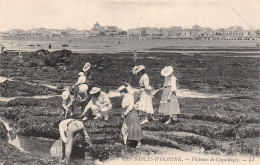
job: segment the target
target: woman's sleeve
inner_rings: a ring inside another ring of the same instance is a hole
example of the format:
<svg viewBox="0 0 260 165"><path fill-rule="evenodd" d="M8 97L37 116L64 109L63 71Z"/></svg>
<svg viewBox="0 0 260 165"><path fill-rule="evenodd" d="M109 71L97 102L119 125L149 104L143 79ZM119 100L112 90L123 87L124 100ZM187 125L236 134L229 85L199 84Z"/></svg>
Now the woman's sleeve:
<svg viewBox="0 0 260 165"><path fill-rule="evenodd" d="M83 112L83 114L87 112L91 107L93 104L93 102L92 97L91 99L85 108Z"/></svg>
<svg viewBox="0 0 260 165"><path fill-rule="evenodd" d="M67 101L64 99L62 99L62 106L67 106Z"/></svg>
<svg viewBox="0 0 260 165"><path fill-rule="evenodd" d="M177 78L173 77L171 79L171 91L176 91L177 87L176 89L176 79Z"/></svg>
<svg viewBox="0 0 260 165"><path fill-rule="evenodd" d="M106 105L110 103L111 103L109 96L106 94L104 94L104 105Z"/></svg>
<svg viewBox="0 0 260 165"><path fill-rule="evenodd" d="M146 90L151 90L152 88L149 84L149 78L148 77L143 79L144 85Z"/></svg>

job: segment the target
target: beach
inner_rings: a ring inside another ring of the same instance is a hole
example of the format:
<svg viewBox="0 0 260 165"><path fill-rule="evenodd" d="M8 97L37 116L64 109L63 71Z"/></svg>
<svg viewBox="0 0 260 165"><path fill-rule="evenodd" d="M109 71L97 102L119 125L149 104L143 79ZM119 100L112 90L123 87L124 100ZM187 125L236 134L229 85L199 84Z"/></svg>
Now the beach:
<svg viewBox="0 0 260 165"><path fill-rule="evenodd" d="M1 55L0 75L2 80L0 85L0 113L3 123L9 123L12 128L22 140L20 148L27 149L26 153L14 147L4 137L0 142L0 152L7 155L8 150L16 151L3 158L2 162L15 163L21 163L27 160L32 163L39 164L58 163L47 154L49 147L45 147L43 154L36 149L31 153L32 147L23 139L34 139L36 145L43 144L50 147L59 137L58 125L61 112L61 94L64 88L74 84L85 62L98 63L98 67L95 71L97 75L97 84L102 90L108 93L117 89L122 83L127 82L136 87L138 83L131 71L134 65L144 65L150 78L151 86L157 89L162 87L164 78L159 74L162 68L169 65L173 67L177 82L180 98L177 93L181 113L178 117L179 123L168 125L162 124L168 119L161 114L156 113L155 117L159 120L142 125L144 135L143 144L140 150L122 145L120 133L123 120L121 116L121 97L110 95L113 107L109 114L109 121L95 120L88 120L84 124L95 148L89 152L89 161L97 164L96 160L109 164L109 161L127 158L132 158L137 155L147 156L151 154L160 155L167 153L167 148L174 149L173 153L187 153L192 161L192 154L222 156L230 156L235 159L242 156L255 158L259 157L260 136L259 91L259 64L260 49L255 47L257 41L194 41L172 40L149 40L145 41L133 40L117 40L110 40L93 39L85 41L71 41L68 47L61 47L69 41L3 41L7 44L11 44L6 54ZM46 65L46 59L50 54L38 54L34 51L41 49L47 49L49 42L54 46L47 50L51 53L57 50L66 49L73 51L68 58L66 57L65 61L56 63L52 66ZM84 164L82 158L86 150L77 145L80 141L80 137L75 145L74 164ZM159 91L153 98L154 110L158 109L161 94ZM135 64L133 60L133 50L138 51L138 58ZM18 50L22 50L22 57L18 57ZM80 109L76 109L76 115L80 116ZM7 136L7 131L1 131ZM38 46L24 46L29 44ZM19 154L19 158L14 156Z"/></svg>

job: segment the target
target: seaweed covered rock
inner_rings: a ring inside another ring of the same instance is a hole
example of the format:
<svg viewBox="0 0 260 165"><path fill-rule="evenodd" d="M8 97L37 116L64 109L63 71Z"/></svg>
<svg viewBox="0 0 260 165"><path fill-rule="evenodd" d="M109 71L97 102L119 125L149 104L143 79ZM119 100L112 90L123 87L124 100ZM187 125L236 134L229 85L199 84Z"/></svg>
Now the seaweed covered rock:
<svg viewBox="0 0 260 165"><path fill-rule="evenodd" d="M124 151L125 153L125 146L118 143L114 143L116 144L111 144L95 145L89 152L89 153L93 159L98 159L102 161L108 159L112 158L116 156L121 156Z"/></svg>
<svg viewBox="0 0 260 165"><path fill-rule="evenodd" d="M250 124L241 124L241 128L240 126L237 130L237 136L239 136L241 138L259 138L260 136L260 128L259 123L254 123Z"/></svg>
<svg viewBox="0 0 260 165"><path fill-rule="evenodd" d="M18 133L18 134L26 136L45 137L45 138L58 139L59 137L59 133L58 129L54 127L54 121L52 117L45 116L39 117L32 116L28 116L18 121L17 125L21 126L20 127Z"/></svg>
<svg viewBox="0 0 260 165"><path fill-rule="evenodd" d="M59 55L61 57L70 57L70 56L72 52L73 51L69 50L63 49L64 50L60 50L52 52L51 55Z"/></svg>
<svg viewBox="0 0 260 165"><path fill-rule="evenodd" d="M8 137L8 132L4 124L4 122L3 124L0 120L0 139L5 139L5 141Z"/></svg>
<svg viewBox="0 0 260 165"><path fill-rule="evenodd" d="M147 144L158 145L163 145L174 148L184 150L186 149L181 147L183 146L180 144L196 146L202 148L204 148L204 150L210 150L216 148L215 140L213 139L208 138L204 136L201 136L196 134L185 132L169 132L151 131L144 131L144 140Z"/></svg>
<svg viewBox="0 0 260 165"><path fill-rule="evenodd" d="M17 98L6 103L5 101L1 106L10 107L23 106L30 107L28 106L35 107L45 107L49 106L53 107L53 108L49 110L52 110L54 108L57 109L61 104L61 98L56 96L57 97L51 97L47 99L43 99L31 98L33 99L27 98Z"/></svg>
<svg viewBox="0 0 260 165"><path fill-rule="evenodd" d="M29 60L25 62L24 61L24 66L29 67L38 67L40 64L42 67L43 64L38 62L37 60L31 59L33 60Z"/></svg>
<svg viewBox="0 0 260 165"><path fill-rule="evenodd" d="M193 56L195 58L202 58L202 55L199 53L194 53Z"/></svg>
<svg viewBox="0 0 260 165"><path fill-rule="evenodd" d="M107 57L103 57L105 56L101 57L98 57L94 59L92 59L94 60L90 62L92 62L92 66L93 66L99 69L100 70L104 69L108 69L111 65L111 58Z"/></svg>
<svg viewBox="0 0 260 165"><path fill-rule="evenodd" d="M236 141L237 147L234 149L238 149L238 152L248 154L259 156L260 154L260 143L259 138L247 138L243 139Z"/></svg>
<svg viewBox="0 0 260 165"><path fill-rule="evenodd" d="M35 53L35 55L42 56L44 56L50 53L49 51L44 49L40 49L41 50L37 50Z"/></svg>
<svg viewBox="0 0 260 165"><path fill-rule="evenodd" d="M0 96L7 97L23 96L34 95L43 95L54 94L59 91L59 90L52 89L45 86L34 84L27 83L23 81L10 81L8 80L0 84ZM54 92L55 90L56 92Z"/></svg>
<svg viewBox="0 0 260 165"><path fill-rule="evenodd" d="M58 64L56 63L64 63L70 56L72 52L70 50L66 50L64 48L63 50L55 51L50 54L44 59L44 63L48 66L54 67Z"/></svg>

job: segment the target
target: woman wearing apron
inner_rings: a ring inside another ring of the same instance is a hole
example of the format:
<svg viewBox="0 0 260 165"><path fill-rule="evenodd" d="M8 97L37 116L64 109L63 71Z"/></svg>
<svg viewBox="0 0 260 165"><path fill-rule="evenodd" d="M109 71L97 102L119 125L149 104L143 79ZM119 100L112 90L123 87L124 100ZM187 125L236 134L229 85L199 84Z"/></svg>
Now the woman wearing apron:
<svg viewBox="0 0 260 165"><path fill-rule="evenodd" d="M165 122L165 124L169 124L175 122L177 122L177 114L180 114L180 110L179 105L176 94L176 80L177 80L175 76L173 76L173 68L170 66L166 66L168 67L163 68L161 72L161 75L165 77L164 83L164 87L161 99L160 104L158 111L159 113L163 113L165 115L169 115L169 117L168 121Z"/></svg>

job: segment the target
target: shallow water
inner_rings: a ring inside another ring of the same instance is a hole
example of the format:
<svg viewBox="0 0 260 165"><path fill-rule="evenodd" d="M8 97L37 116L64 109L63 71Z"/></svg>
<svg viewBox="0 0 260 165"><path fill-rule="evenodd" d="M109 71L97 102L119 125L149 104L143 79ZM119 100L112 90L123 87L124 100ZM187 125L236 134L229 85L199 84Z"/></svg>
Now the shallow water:
<svg viewBox="0 0 260 165"><path fill-rule="evenodd" d="M50 143L48 139L42 138L32 138L15 135L10 135L8 132L8 143L14 146L18 149L23 152L34 154L40 157L45 158L51 158L50 149L52 145L52 143ZM70 164L75 165L89 165L100 164L97 160L96 163L94 161L82 159L73 159ZM13 123L15 123L11 120L0 117L0 121L3 122L6 127L8 131L15 131L12 127L8 126Z"/></svg>
<svg viewBox="0 0 260 165"><path fill-rule="evenodd" d="M0 116L0 121L2 121L6 127L9 132L11 132L10 131L14 132L13 136L9 133L8 134L8 143L14 146L20 150L21 151L34 154L41 157L51 157L50 152L49 153L51 145L51 144L45 140L45 143L43 138L34 138L34 139L16 135L15 136L15 130L11 127L9 125L14 123L13 121L8 119L2 118ZM42 147L39 147L40 146Z"/></svg>
<svg viewBox="0 0 260 165"><path fill-rule="evenodd" d="M24 152L26 152L22 147L20 141L21 140L19 136L15 136L14 134L14 137L10 137L12 136L8 133L8 143L14 146L20 150ZM14 123L10 120L6 119L0 117L0 121L3 122L8 132L10 131L14 131L13 130L9 125L9 124Z"/></svg>
<svg viewBox="0 0 260 165"><path fill-rule="evenodd" d="M40 138L30 138L22 136L16 135L15 131L16 130L8 125L15 123L13 121L8 119L2 118L0 116L0 121L2 121L6 127L8 131L8 132L15 132L11 134L9 133L8 134L8 143L14 146L18 149L23 152L30 153L34 154L40 157L46 158L51 157L50 151L51 145L47 140L48 139Z"/></svg>
<svg viewBox="0 0 260 165"><path fill-rule="evenodd" d="M192 90L186 89L177 89L177 91L176 93L178 98L217 98L224 97L216 94L202 93ZM34 98L43 99L55 97L57 96L60 97L60 95L41 95L39 96L28 96L10 97L0 97L0 101L4 101L7 102L13 100L17 98ZM117 90L113 89L108 92L108 96L111 97L120 97L120 93ZM42 85L52 89L57 89L58 87L58 86L46 84L36 84L38 85ZM1 76L0 77L0 83L2 83L7 80L12 81L14 81L10 78L8 78ZM130 93L133 93L138 91L138 89L133 88L129 85L128 91L129 89ZM69 89L69 86L65 86L64 89ZM35 83L25 82L29 84L33 84Z"/></svg>
<svg viewBox="0 0 260 165"><path fill-rule="evenodd" d="M0 83L4 83L3 82L8 80L11 81L13 80L10 78L5 77L1 76L0 77Z"/></svg>
<svg viewBox="0 0 260 165"><path fill-rule="evenodd" d="M177 95L177 97L182 98L219 98L223 96L217 94L201 93L194 90L184 89L177 89L176 93Z"/></svg>
<svg viewBox="0 0 260 165"><path fill-rule="evenodd" d="M223 96L215 94L210 94L202 93L192 90L186 89L177 89L176 93L178 98L219 98ZM108 93L109 97L120 97L120 93L116 90L110 90ZM133 89L132 92L136 91L136 89Z"/></svg>
<svg viewBox="0 0 260 165"><path fill-rule="evenodd" d="M58 89L59 86L52 85L44 84L40 84L38 85L42 85L52 89ZM63 86L65 87L61 90L67 90L71 87L69 86Z"/></svg>
<svg viewBox="0 0 260 165"><path fill-rule="evenodd" d="M24 96L10 97L0 97L0 101L8 102L15 99L22 98L31 98L42 99L46 99L56 97L61 97L61 95L41 95L37 96Z"/></svg>

